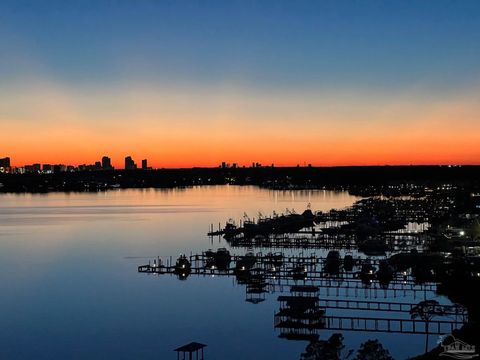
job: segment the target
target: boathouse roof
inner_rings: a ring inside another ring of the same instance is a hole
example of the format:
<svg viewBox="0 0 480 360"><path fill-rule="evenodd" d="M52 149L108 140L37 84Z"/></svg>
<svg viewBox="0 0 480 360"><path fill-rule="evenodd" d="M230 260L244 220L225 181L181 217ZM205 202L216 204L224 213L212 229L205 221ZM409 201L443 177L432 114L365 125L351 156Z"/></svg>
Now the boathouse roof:
<svg viewBox="0 0 480 360"><path fill-rule="evenodd" d="M179 352L193 352L201 349L207 346L207 345L200 343L195 342L191 342L191 343L184 345L174 350L174 351Z"/></svg>

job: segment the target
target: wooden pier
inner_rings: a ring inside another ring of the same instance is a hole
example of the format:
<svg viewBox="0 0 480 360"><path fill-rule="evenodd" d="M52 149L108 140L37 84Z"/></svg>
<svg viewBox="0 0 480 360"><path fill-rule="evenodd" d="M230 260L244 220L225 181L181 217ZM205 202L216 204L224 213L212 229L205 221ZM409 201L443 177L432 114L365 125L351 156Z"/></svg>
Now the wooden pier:
<svg viewBox="0 0 480 360"><path fill-rule="evenodd" d="M335 235L308 230L298 231L300 232L279 235L275 235L251 237L238 236L225 240L234 248L250 248L281 249L342 249L353 250L358 249L358 245L356 241L356 236L352 235L340 234ZM385 244L386 251L407 251L413 249L419 250L424 246L432 242L432 237L428 235L419 233L411 234L385 233L376 237L376 239L381 239Z"/></svg>
<svg viewBox="0 0 480 360"><path fill-rule="evenodd" d="M362 276L361 265L367 262L374 267L378 267L382 259L353 258L355 264L351 272L342 270L340 262L339 273L333 275L323 271L328 258L314 255L281 256L273 254L261 254L251 255L252 263L249 268L243 268L238 265L246 259L245 255L232 255L227 267L221 268L210 263L207 255L204 253L192 255L188 258L191 265L187 271L180 271L176 265L172 264L172 259L167 259L164 263L161 259L157 259L152 263L147 264L138 267L138 272L143 273L162 275L168 274L173 275L179 275L179 272L185 276L215 276L240 277L247 282L256 276L261 276L267 287L273 289L294 285L302 281L306 283L315 283L324 290L332 288L338 291L342 289L375 289L393 292L397 291L415 293L435 292L437 283L429 282L418 284L410 274L396 273L387 282L381 283L373 272Z"/></svg>
<svg viewBox="0 0 480 360"><path fill-rule="evenodd" d="M184 279L189 276L222 276L235 278L237 283L245 286L245 300L250 303L257 304L265 301L268 294L287 293L278 297L280 308L274 315L274 328L280 331L279 337L295 340L305 340L318 338L320 331L329 330L383 332L414 334L445 334L459 328L469 320L466 309L458 305L442 306L442 318L425 321L411 318L411 314L417 304L411 299L423 300L434 295L438 285L433 282L417 283L409 272L393 273L387 282L380 282L376 274L377 268L386 259L358 257L352 258L352 271L345 271L343 262L338 258L338 273L332 274L324 271L329 258L310 254L287 255L278 253L233 255L223 250L224 261L221 266L215 263L215 252L193 254L188 257L181 257L174 264L171 258L164 260L158 258L148 264L137 267L139 272L157 275L172 275ZM368 263L372 271L363 274L362 265ZM396 299L403 298L407 301L382 301L381 298ZM370 312L381 315L380 317L368 316ZM344 312L350 312L352 316L344 316Z"/></svg>
<svg viewBox="0 0 480 360"><path fill-rule="evenodd" d="M439 335L450 334L455 330L464 325L464 321L446 320L431 320L427 322L420 320L365 317L328 316L325 316L326 324L325 329L332 330L354 331L371 332L383 332L409 334L420 334Z"/></svg>
<svg viewBox="0 0 480 360"><path fill-rule="evenodd" d="M410 297L417 299L423 299L427 295L431 296L436 291L423 289L421 285L417 287L411 287L405 288L405 286L383 288L378 285L378 283L374 283L369 286L366 286L360 282L358 282L352 286L337 286L333 283L326 283L317 281L313 282L306 281L301 284L314 284L320 286L319 295L329 297L333 296L347 298L359 298L359 297L376 299L381 298L388 299L386 298ZM272 293L287 291L288 287L296 283L292 281L281 281L283 282L280 284L269 283L268 291Z"/></svg>
<svg viewBox="0 0 480 360"><path fill-rule="evenodd" d="M342 299L324 299L320 298L320 306L324 308L348 310L361 311L391 312L398 313L410 313L417 304L416 303L400 302L390 302L358 300ZM444 315L454 317L462 322L466 321L468 316L467 310L462 306L454 304L450 306L444 311ZM437 306L441 308L441 305Z"/></svg>
<svg viewBox="0 0 480 360"><path fill-rule="evenodd" d="M256 254L252 254L255 258L255 267L270 267L275 265L275 263L285 266L294 266L301 264L308 266L324 266L327 259L326 257L316 255L315 253L305 254L301 252L297 255L286 255L282 253L269 253L265 254L261 252L257 252ZM161 261L156 263L162 266L156 266L151 262L148 264L139 266L138 268L140 272L147 272L147 268L152 268L150 272L161 271L157 268L162 267L167 268L174 267L173 259L171 258L162 259L158 257L152 260ZM204 252L199 254L193 254L188 257L189 262L195 267L201 268L207 265L209 258L207 254ZM373 266L378 266L382 260L388 259L384 256L377 257L357 256L352 258L354 263L357 267L367 261ZM230 262L234 264L245 257L245 255L231 255ZM340 265L343 266L343 259L340 259Z"/></svg>

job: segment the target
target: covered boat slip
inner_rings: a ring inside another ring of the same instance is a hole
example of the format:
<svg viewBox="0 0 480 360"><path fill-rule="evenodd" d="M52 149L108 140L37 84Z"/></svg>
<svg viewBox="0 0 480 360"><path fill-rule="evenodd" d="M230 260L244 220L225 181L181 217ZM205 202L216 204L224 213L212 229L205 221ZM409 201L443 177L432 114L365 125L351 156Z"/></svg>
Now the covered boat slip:
<svg viewBox="0 0 480 360"><path fill-rule="evenodd" d="M203 350L207 345L200 343L194 342L190 343L182 346L174 350L177 354L177 360L204 360L204 352ZM192 356L195 354L195 357Z"/></svg>

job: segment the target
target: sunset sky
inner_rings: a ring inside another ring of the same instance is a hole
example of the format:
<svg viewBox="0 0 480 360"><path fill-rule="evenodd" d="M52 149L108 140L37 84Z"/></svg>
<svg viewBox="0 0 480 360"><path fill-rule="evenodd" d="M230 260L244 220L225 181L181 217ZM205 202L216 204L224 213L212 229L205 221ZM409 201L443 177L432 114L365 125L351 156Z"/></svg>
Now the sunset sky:
<svg viewBox="0 0 480 360"><path fill-rule="evenodd" d="M252 1L155 1L43 1L1 0L0 5L0 157L10 156L15 167L34 162L72 164L93 163L108 154L116 167L123 167L123 158L130 154L137 162L146 157L154 167L216 166L223 161L248 165L253 161L281 166L309 163L317 165L448 164L480 164L480 2L443 0L421 1Z"/></svg>

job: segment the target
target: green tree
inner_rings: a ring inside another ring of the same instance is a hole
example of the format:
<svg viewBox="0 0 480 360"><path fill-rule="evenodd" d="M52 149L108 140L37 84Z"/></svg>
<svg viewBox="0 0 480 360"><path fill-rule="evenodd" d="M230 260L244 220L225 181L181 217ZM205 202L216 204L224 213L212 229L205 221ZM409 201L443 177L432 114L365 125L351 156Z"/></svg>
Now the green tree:
<svg viewBox="0 0 480 360"><path fill-rule="evenodd" d="M473 221L471 225L467 230L467 234L473 239L479 239L480 237L480 223L478 218L474 220Z"/></svg>
<svg viewBox="0 0 480 360"><path fill-rule="evenodd" d="M377 340L369 340L363 343L362 343L360 348L357 352L356 356L353 360L394 360L390 355L388 350L384 348L382 344Z"/></svg>
<svg viewBox="0 0 480 360"><path fill-rule="evenodd" d="M345 347L343 343L343 336L339 333L335 333L327 340L317 340L310 343L306 348L306 352L302 354L301 360L335 360L346 359L351 355L351 351L346 355L342 357L342 352Z"/></svg>
<svg viewBox="0 0 480 360"><path fill-rule="evenodd" d="M438 316L445 316L446 313L449 307L440 305L437 301L433 300L426 300L420 302L416 305L411 308L410 313L412 319L416 319L418 318L425 322L426 336L425 353L428 352L429 328L429 324L433 317Z"/></svg>

